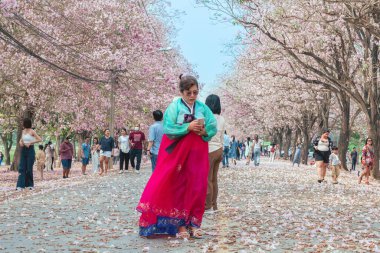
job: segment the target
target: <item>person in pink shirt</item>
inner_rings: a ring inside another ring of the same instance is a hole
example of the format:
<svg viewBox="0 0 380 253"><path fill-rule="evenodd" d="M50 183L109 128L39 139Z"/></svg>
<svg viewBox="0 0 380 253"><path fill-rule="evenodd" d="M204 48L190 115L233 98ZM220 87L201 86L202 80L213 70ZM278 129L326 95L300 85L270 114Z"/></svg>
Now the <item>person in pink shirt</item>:
<svg viewBox="0 0 380 253"><path fill-rule="evenodd" d="M74 149L73 146L70 142L70 138L68 137L67 136L63 143L60 145L60 149L59 151L61 159L63 170L63 178L68 178L72 164L72 161Z"/></svg>

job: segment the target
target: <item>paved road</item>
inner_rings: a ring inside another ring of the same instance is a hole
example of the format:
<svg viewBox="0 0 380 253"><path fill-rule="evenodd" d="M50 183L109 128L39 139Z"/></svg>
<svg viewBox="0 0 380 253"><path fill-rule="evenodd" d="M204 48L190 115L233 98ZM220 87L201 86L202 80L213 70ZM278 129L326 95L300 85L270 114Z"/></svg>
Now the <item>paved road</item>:
<svg viewBox="0 0 380 253"><path fill-rule="evenodd" d="M207 236L201 240L180 241L174 238L144 239L139 237L137 225L139 214L134 210L144 186L150 174L150 169L145 169L140 175L132 173L118 175L116 171L105 177L88 176L69 181L58 180L49 183L49 187L38 189L34 193L27 192L19 193L8 200L0 203L0 252L236 252L379 252L380 230L380 185L376 181L369 186L357 184L355 175L343 172L338 185L332 185L330 180L325 184L317 184L313 167L294 168L284 162L268 163L265 159L259 168L247 167L241 162L235 167L220 170L220 184L219 213L205 215L203 226Z"/></svg>

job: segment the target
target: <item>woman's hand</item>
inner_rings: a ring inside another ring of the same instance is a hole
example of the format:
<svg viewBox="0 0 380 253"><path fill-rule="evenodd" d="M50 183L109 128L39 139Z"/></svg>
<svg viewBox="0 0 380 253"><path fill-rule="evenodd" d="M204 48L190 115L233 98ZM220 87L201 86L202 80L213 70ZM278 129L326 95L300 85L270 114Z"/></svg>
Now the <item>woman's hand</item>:
<svg viewBox="0 0 380 253"><path fill-rule="evenodd" d="M22 139L20 139L19 143L20 147L24 147L24 143Z"/></svg>
<svg viewBox="0 0 380 253"><path fill-rule="evenodd" d="M201 132L202 128L202 127L197 120L192 121L189 125L188 130L191 131L192 131L198 134Z"/></svg>

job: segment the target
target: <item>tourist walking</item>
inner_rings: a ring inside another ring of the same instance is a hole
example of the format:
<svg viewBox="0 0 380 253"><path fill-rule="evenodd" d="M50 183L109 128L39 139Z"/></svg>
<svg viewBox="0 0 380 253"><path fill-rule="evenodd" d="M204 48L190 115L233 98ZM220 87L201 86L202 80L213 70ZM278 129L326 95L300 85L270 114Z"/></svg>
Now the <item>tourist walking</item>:
<svg viewBox="0 0 380 253"><path fill-rule="evenodd" d="M26 188L33 190L34 186L33 173L33 167L35 160L35 155L34 144L42 141L41 137L32 129L32 120L26 117L23 121L23 129L21 138L19 142L21 149L21 153L20 160L18 168L19 173L16 188L16 190L20 190Z"/></svg>
<svg viewBox="0 0 380 253"><path fill-rule="evenodd" d="M243 142L242 140L241 145L241 158L242 160L246 159L246 155L245 154L246 150L246 146Z"/></svg>
<svg viewBox="0 0 380 253"><path fill-rule="evenodd" d="M332 178L333 184L338 184L337 178L338 178L340 174L341 164L338 153L338 147L334 146L331 148L332 152L329 158L330 164L330 168L332 172Z"/></svg>
<svg viewBox="0 0 380 253"><path fill-rule="evenodd" d="M326 173L326 169L329 163L329 158L331 153L331 149L333 145L332 141L329 137L330 131L327 129L323 129L322 132L321 136L317 137L313 142L314 146L314 152L318 175L318 182L320 183L324 181L325 179Z"/></svg>
<svg viewBox="0 0 380 253"><path fill-rule="evenodd" d="M127 134L127 132L126 128L122 128L121 130L121 134L118 139L118 144L120 148L120 152L119 157L120 157L119 166L119 174L123 174L123 170L125 167L125 171L128 172L130 156L129 137Z"/></svg>
<svg viewBox="0 0 380 253"><path fill-rule="evenodd" d="M276 153L276 145L274 144L272 144L270 148L270 162L274 162Z"/></svg>
<svg viewBox="0 0 380 253"><path fill-rule="evenodd" d="M130 133L129 137L130 147L130 157L131 165L135 170L135 171L138 175L140 172L141 161L142 155L142 151L144 144L145 138L145 134L141 131L140 131L138 126L134 127L134 131ZM136 161L134 161L137 160L137 164Z"/></svg>
<svg viewBox="0 0 380 253"><path fill-rule="evenodd" d="M215 212L218 208L217 202L218 192L218 172L220 164L222 160L223 152L224 133L225 129L225 121L224 117L220 115L221 113L221 107L220 100L219 96L215 95L209 95L206 99L205 104L209 107L213 114L217 122L217 132L215 136L209 141L209 165L208 180L206 200L205 211L209 212L212 208ZM233 135L232 145L237 144ZM234 156L233 159L237 159Z"/></svg>
<svg viewBox="0 0 380 253"><path fill-rule="evenodd" d="M232 160L232 162L235 166L237 164L237 160L238 158L237 154L238 150L238 142L236 140L234 135L232 135L231 145L230 156Z"/></svg>
<svg viewBox="0 0 380 253"><path fill-rule="evenodd" d="M69 177L70 170L72 166L72 161L74 153L74 149L72 144L70 141L70 137L67 136L60 146L59 152L63 169L63 178L65 179Z"/></svg>
<svg viewBox="0 0 380 253"><path fill-rule="evenodd" d="M355 171L356 169L357 160L358 154L356 150L356 147L354 147L350 155L351 159L352 166L351 164L351 170L349 171Z"/></svg>
<svg viewBox="0 0 380 253"><path fill-rule="evenodd" d="M47 172L50 170L51 170L52 157L51 146L48 144L46 144L44 149L45 155L45 168Z"/></svg>
<svg viewBox="0 0 380 253"><path fill-rule="evenodd" d="M224 133L223 150L223 158L222 162L223 164L223 168L227 167L228 169L229 165L229 155L230 145L231 143L229 135L228 136L226 129Z"/></svg>
<svg viewBox="0 0 380 253"><path fill-rule="evenodd" d="M113 149L113 165L116 165L119 160L120 156L120 150L119 146L117 142L115 142L115 147Z"/></svg>
<svg viewBox="0 0 380 253"><path fill-rule="evenodd" d="M41 179L42 180L44 180L43 175L43 171L45 166L45 162L46 156L45 157L44 147L43 145L39 145L39 149L36 154L37 167L37 171L39 171Z"/></svg>
<svg viewBox="0 0 380 253"><path fill-rule="evenodd" d="M147 150L147 154L150 156L152 168L152 172L153 172L156 166L158 155L159 148L161 143L164 132L162 120L163 118L163 114L161 110L157 110L153 112L153 117L155 121L155 123L149 127L149 136L148 140L149 142Z"/></svg>
<svg viewBox="0 0 380 253"><path fill-rule="evenodd" d="M262 142L257 134L255 134L254 137L252 146L253 148L254 160L254 164L255 166L259 166L260 162L261 150Z"/></svg>
<svg viewBox="0 0 380 253"><path fill-rule="evenodd" d="M99 145L100 143L100 171L99 175L102 175L103 173L107 174L109 166L110 160L113 154L112 155L114 144L115 146L113 137L110 136L110 130L105 128L104 135L100 140Z"/></svg>
<svg viewBox="0 0 380 253"><path fill-rule="evenodd" d="M2 164L2 160L3 162L4 157L3 153L0 151L0 167Z"/></svg>
<svg viewBox="0 0 380 253"><path fill-rule="evenodd" d="M55 166L55 144L50 141L48 143L49 147L50 145L51 159L51 163L50 168L47 168L47 170L51 169L51 171L53 171Z"/></svg>
<svg viewBox="0 0 380 253"><path fill-rule="evenodd" d="M82 175L86 175L86 168L89 163L90 154L91 150L90 143L90 138L86 136L85 141L82 145L82 169Z"/></svg>
<svg viewBox="0 0 380 253"><path fill-rule="evenodd" d="M91 152L92 166L92 171L94 174L99 172L99 166L100 148L99 141L97 137L94 137L93 140L93 144L91 148Z"/></svg>
<svg viewBox="0 0 380 253"><path fill-rule="evenodd" d="M300 166L301 160L301 150L302 146L300 142L297 142L296 147L296 149L293 160L293 167L294 165L294 164L298 164L298 168Z"/></svg>
<svg viewBox="0 0 380 253"><path fill-rule="evenodd" d="M373 145L373 141L371 138L367 138L366 141L366 143L362 150L362 155L361 162L364 168L364 169L359 177L358 183L360 184L364 176L366 179L365 184L369 184L369 179L370 173L373 168L375 156L375 151Z"/></svg>
<svg viewBox="0 0 380 253"><path fill-rule="evenodd" d="M249 161L251 158L251 151L252 145L251 138L249 137L247 137L247 140L245 144L245 155L247 162L246 160L246 165L249 165L250 163L250 161Z"/></svg>
<svg viewBox="0 0 380 253"><path fill-rule="evenodd" d="M156 234L165 234L176 235L180 238L186 239L190 236L197 238L202 236L200 228L204 211L207 191L207 181L209 168L208 141L217 133L217 122L210 109L203 103L197 100L199 92L199 86L197 80L193 77L188 75L184 76L180 75L180 85L181 98L175 98L166 110L163 124L164 132L155 171L148 181L136 210L142 213L139 222L141 236L148 236Z"/></svg>

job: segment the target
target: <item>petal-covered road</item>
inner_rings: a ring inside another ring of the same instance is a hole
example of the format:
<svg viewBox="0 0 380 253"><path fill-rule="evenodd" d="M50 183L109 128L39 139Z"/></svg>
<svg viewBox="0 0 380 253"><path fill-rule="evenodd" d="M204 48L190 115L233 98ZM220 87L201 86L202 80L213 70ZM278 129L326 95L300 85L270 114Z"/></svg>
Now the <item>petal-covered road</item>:
<svg viewBox="0 0 380 253"><path fill-rule="evenodd" d="M32 193L27 191L11 195L7 200L0 202L0 252L343 252L380 252L380 183L372 181L370 185L358 185L356 175L345 172L341 172L340 184L332 185L330 176L327 183L318 184L314 167L309 166L293 167L287 162L270 163L264 159L260 167L246 166L241 162L236 166L220 170L219 185L220 190L219 203L220 212L204 215L203 229L206 234L204 239L184 241L173 238L144 239L139 237L137 223L139 214L134 210L144 186L150 175L150 169L146 168L141 174L127 173L119 175L114 171L106 177L84 176L71 181L56 180L54 188L38 188Z"/></svg>

